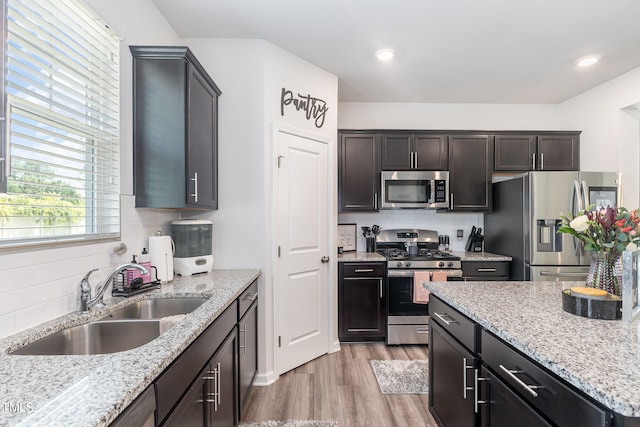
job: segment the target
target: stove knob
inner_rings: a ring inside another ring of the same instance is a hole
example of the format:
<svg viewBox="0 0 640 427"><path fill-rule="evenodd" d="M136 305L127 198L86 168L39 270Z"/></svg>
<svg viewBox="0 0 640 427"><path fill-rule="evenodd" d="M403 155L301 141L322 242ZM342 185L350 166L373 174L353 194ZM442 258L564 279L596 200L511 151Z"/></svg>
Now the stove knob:
<svg viewBox="0 0 640 427"><path fill-rule="evenodd" d="M446 264L442 261L441 260L438 264L438 267L444 267L445 265Z"/></svg>
<svg viewBox="0 0 640 427"><path fill-rule="evenodd" d="M398 268L402 267L403 265L404 264L400 261L398 261L396 265Z"/></svg>
<svg viewBox="0 0 640 427"><path fill-rule="evenodd" d="M447 264L448 267L453 267L453 262L449 261Z"/></svg>
<svg viewBox="0 0 640 427"><path fill-rule="evenodd" d="M406 267L410 267L411 265L411 263L409 262L407 262L405 263Z"/></svg>

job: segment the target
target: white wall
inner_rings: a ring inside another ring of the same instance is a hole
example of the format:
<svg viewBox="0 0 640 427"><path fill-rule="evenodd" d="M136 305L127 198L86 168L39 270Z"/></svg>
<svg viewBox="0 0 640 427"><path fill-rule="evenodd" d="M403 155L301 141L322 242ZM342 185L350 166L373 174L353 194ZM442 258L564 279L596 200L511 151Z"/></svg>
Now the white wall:
<svg viewBox="0 0 640 427"><path fill-rule="evenodd" d="M583 170L603 171L608 170L620 170L623 174L623 202L626 207L634 208L639 206L640 159L639 121L637 106L640 102L640 67L560 104L557 108L557 123L582 130L581 139L581 166Z"/></svg>
<svg viewBox="0 0 640 427"><path fill-rule="evenodd" d="M275 159L272 149L274 124L281 124L319 135L331 138L331 185L330 198L333 204L336 198L335 183L335 138L337 126L337 78L330 74L264 41L253 40L188 39L183 42L188 45L221 89L219 125L219 210L212 213L201 213L198 217L212 219L214 232L214 268L219 269L248 267L261 269L263 273L259 280L260 298L259 314L260 318L259 349L259 375L256 383L265 384L274 380L275 349L274 276L275 250L276 246L272 222L274 218L272 181ZM282 87L324 99L330 107L324 125L319 130L300 112L287 109L284 116L279 113ZM335 205L327 207L332 213L336 210Z"/></svg>
<svg viewBox="0 0 640 427"><path fill-rule="evenodd" d="M87 0L88 4L122 37L121 46L121 157L122 240L129 247L129 251L121 257L115 255L112 250L119 242L92 244L52 249L11 252L5 251L0 254L0 338L75 310L77 288L80 280L88 270L95 268L101 269L92 275L91 281L94 286L108 275L112 268L122 262L130 260L132 254L141 252L142 248L147 245L146 237L158 230L168 231L165 224L178 216L171 212L137 210L133 208L132 185L132 73L131 56L127 47L131 44L176 44L179 40L174 32L150 1L142 0L131 2L127 0L114 0L107 2L99 0Z"/></svg>

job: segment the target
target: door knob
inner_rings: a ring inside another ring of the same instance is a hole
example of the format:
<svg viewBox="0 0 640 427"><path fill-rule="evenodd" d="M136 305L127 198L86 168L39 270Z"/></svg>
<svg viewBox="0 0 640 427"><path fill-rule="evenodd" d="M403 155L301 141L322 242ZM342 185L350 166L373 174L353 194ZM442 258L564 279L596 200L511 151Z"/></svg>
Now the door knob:
<svg viewBox="0 0 640 427"><path fill-rule="evenodd" d="M329 258L328 256L324 256L321 258L321 262L323 263L327 263L329 262Z"/></svg>

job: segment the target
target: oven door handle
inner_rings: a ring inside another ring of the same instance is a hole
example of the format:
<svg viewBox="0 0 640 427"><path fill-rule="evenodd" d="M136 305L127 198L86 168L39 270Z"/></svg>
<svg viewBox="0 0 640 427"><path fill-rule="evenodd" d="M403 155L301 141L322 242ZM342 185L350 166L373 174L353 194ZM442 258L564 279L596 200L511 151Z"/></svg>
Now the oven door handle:
<svg viewBox="0 0 640 427"><path fill-rule="evenodd" d="M412 270L388 270L387 273L388 277L413 277L414 275L414 271Z"/></svg>

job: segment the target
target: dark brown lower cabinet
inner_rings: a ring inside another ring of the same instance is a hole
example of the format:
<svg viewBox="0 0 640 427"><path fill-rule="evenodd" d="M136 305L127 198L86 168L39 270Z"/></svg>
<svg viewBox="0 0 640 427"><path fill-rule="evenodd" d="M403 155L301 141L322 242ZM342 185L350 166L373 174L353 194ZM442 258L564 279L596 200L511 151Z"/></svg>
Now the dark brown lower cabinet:
<svg viewBox="0 0 640 427"><path fill-rule="evenodd" d="M478 359L432 319L430 323L429 346L429 410L439 424L443 426L472 427L476 425L474 374L478 364Z"/></svg>
<svg viewBox="0 0 640 427"><path fill-rule="evenodd" d="M198 375L195 381L180 400L177 405L163 426L174 427L193 426L226 427L235 425L237 421L235 417L237 404L235 375L236 371L236 355L237 335L235 329L226 339L203 370Z"/></svg>
<svg viewBox="0 0 640 427"><path fill-rule="evenodd" d="M239 351L238 355L239 363L239 419L241 419L243 410L248 393L256 375L257 371L257 335L258 319L257 300L252 305L240 320L238 325L239 331L238 342L239 340Z"/></svg>
<svg viewBox="0 0 640 427"><path fill-rule="evenodd" d="M514 426L523 427L544 427L553 425L549 423L508 387L499 377L495 376L483 366L480 367L480 375L483 384L479 407L481 426L486 427Z"/></svg>
<svg viewBox="0 0 640 427"><path fill-rule="evenodd" d="M338 318L339 340L344 341L373 341L384 340L386 335L386 312L384 302L385 263L381 262L366 263L362 262L344 263L339 263L338 306Z"/></svg>

